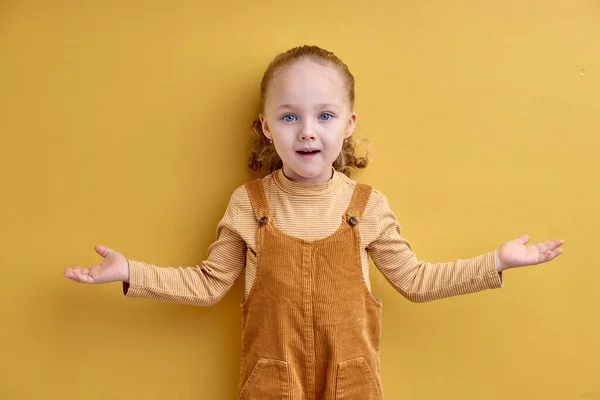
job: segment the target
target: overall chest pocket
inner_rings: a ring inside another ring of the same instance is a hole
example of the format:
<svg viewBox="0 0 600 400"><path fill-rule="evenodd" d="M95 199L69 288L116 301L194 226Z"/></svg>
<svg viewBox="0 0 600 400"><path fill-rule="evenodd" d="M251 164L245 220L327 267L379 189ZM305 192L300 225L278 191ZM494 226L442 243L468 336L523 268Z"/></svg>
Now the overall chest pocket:
<svg viewBox="0 0 600 400"><path fill-rule="evenodd" d="M260 358L255 365L251 373L240 391L240 400L289 400L289 379L288 364L283 361L264 358Z"/></svg>
<svg viewBox="0 0 600 400"><path fill-rule="evenodd" d="M364 357L359 357L339 362L336 383L336 400L381 400L382 396L379 390L374 376Z"/></svg>

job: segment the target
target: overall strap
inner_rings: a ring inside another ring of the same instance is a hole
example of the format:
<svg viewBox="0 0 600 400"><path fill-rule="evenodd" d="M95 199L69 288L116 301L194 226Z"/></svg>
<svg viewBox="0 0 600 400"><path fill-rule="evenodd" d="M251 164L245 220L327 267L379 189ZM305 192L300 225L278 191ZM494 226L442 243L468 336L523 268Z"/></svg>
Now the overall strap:
<svg viewBox="0 0 600 400"><path fill-rule="evenodd" d="M356 225L362 218L363 214L368 202L370 195L372 191L372 187L368 185L360 183L357 183L353 193L352 199L346 212L346 216L347 222L351 225Z"/></svg>
<svg viewBox="0 0 600 400"><path fill-rule="evenodd" d="M264 224L267 223L270 215L269 205L265 195L262 180L261 178L245 183L245 186L250 198L253 209L256 217L260 224Z"/></svg>

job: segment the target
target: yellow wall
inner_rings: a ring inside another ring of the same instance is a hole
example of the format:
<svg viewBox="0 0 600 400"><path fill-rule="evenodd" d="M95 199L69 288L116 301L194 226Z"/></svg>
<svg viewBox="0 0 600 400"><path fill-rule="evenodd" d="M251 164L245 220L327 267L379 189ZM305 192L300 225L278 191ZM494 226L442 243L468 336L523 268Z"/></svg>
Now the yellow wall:
<svg viewBox="0 0 600 400"><path fill-rule="evenodd" d="M565 239L565 253L552 263L507 271L503 289L422 304L408 303L372 266L373 290L383 302L382 372L386 399L600 399L600 285L598 261L600 122L600 4L590 1L303 1L299 2L223 0L211 2L0 2L0 182L1 266L0 399L234 399L237 387L241 320L238 306L243 294L242 278L215 308L199 308L122 297L120 284L85 286L63 278L62 269L76 265L91 266L100 260L92 248L99 242L128 256L163 266L194 265L203 259L232 190L254 176L245 169L250 137L246 132L257 111L258 84L272 56L298 44L318 44L335 52L349 65L357 80L358 133L371 140L374 163L355 177L385 192L419 258L436 262L479 255L527 232L534 242L556 238Z"/></svg>

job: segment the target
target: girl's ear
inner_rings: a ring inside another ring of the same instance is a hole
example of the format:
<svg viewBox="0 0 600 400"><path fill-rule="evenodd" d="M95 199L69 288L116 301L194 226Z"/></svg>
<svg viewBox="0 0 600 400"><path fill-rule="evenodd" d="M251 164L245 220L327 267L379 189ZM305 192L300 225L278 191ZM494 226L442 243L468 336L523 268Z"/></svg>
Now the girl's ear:
<svg viewBox="0 0 600 400"><path fill-rule="evenodd" d="M351 136L354 131L356 125L357 113L353 112L350 117L348 121L345 134L345 138L347 138Z"/></svg>
<svg viewBox="0 0 600 400"><path fill-rule="evenodd" d="M260 120L263 133L269 140L272 140L272 136L269 130L269 128L266 120L262 114L259 114L259 120Z"/></svg>

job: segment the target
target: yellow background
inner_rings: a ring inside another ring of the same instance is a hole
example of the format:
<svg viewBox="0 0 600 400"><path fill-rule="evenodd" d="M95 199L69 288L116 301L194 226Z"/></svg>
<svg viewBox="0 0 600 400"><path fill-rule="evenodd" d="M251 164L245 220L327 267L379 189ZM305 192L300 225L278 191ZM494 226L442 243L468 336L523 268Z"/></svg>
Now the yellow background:
<svg viewBox="0 0 600 400"><path fill-rule="evenodd" d="M423 304L408 303L372 265L373 291L383 301L382 374L386 399L600 399L600 306L599 251L600 3L593 1L300 1L214 1L0 2L0 185L1 266L0 399L234 399L237 388L240 347L242 278L216 307L204 308L122 298L121 284L79 285L63 277L63 267L92 266L101 259L92 248L99 242L133 258L163 266L195 265L204 259L232 190L255 176L246 169L252 119L257 115L259 82L268 62L278 53L300 44L316 44L335 52L349 65L357 81L358 134L370 140L374 162L354 177L386 193L419 259L436 262L476 256L528 232L532 243L555 238L565 239L564 254L551 263L506 271L505 288Z"/></svg>

